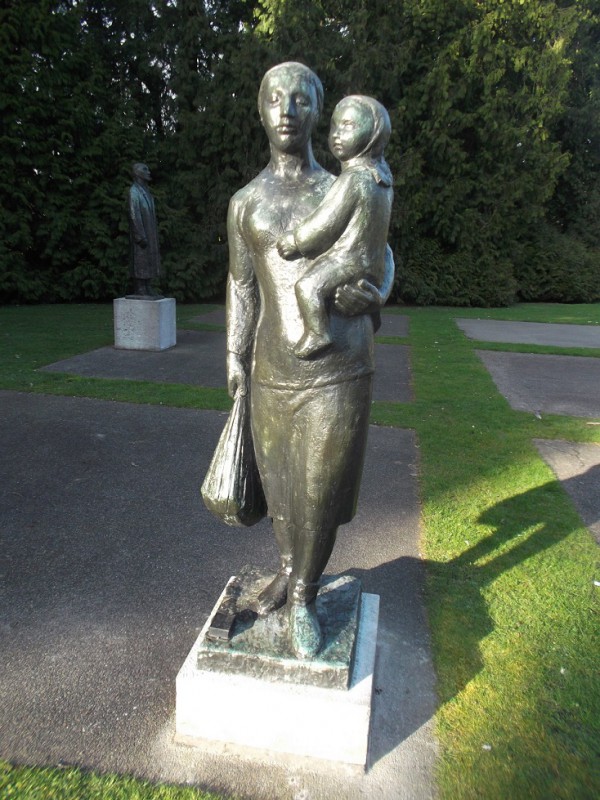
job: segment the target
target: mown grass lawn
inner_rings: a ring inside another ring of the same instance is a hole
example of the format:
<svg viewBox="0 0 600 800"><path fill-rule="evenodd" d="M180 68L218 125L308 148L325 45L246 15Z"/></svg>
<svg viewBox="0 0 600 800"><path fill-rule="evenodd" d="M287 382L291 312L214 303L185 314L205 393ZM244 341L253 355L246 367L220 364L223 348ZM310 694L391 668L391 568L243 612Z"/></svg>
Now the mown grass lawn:
<svg viewBox="0 0 600 800"><path fill-rule="evenodd" d="M374 403L372 418L375 423L416 429L420 450L420 488L423 512L423 550L427 567L427 601L438 683L437 731L441 746L437 778L441 798L595 798L600 796L600 687L597 677L599 551L568 497L534 448L533 438L600 443L600 421L542 415L542 419L510 409L473 350L484 345L467 340L452 320L457 316L600 325L600 305L535 305L500 309L397 309L411 317L410 343L415 400L412 404ZM0 388L189 407L224 409L230 406L225 390L77 377L35 371L41 366L112 342L112 309L108 305L0 308ZM0 796L26 798L206 798L190 789L155 787L119 777L102 778L73 771L5 767L0 772ZM200 311L196 305L177 309L181 327ZM599 351L568 351L573 354L599 356ZM542 352L563 352L554 347Z"/></svg>

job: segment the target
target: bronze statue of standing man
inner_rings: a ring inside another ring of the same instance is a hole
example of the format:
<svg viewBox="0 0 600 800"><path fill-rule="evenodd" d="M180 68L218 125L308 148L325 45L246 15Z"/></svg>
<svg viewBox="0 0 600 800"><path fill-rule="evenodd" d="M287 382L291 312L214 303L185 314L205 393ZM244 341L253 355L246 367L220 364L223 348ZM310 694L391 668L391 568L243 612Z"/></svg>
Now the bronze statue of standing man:
<svg viewBox="0 0 600 800"><path fill-rule="evenodd" d="M157 297L150 283L160 275L160 258L157 222L154 201L148 187L152 177L148 166L142 163L135 163L132 168L134 180L129 192L128 212L130 231L130 272L133 282L133 291L135 296L143 298L150 298Z"/></svg>
<svg viewBox="0 0 600 800"><path fill-rule="evenodd" d="M288 261L278 252L277 243L282 234L295 228L318 207L335 180L313 157L311 137L323 105L323 89L319 78L303 64L288 61L266 72L259 91L259 114L270 144L270 160L264 171L232 197L228 217L230 260L227 302L227 383L231 396L250 393L252 430L257 461L280 555L279 572L258 598L257 612L263 616L286 604L290 640L294 653L302 659L315 656L323 640L315 607L320 578L331 555L338 527L354 517L366 445L374 368L373 319L391 291L394 267L390 248L385 253L385 273L381 287L364 280L339 285L328 308L331 345L311 358L299 358L295 350L305 330L294 286L311 269L311 260L303 255Z"/></svg>

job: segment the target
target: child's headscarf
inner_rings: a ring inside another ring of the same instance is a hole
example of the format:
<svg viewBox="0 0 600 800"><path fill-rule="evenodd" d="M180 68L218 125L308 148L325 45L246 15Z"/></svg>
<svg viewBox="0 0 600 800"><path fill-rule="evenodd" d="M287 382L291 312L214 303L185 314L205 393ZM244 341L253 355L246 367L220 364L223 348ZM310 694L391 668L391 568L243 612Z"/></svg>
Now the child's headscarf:
<svg viewBox="0 0 600 800"><path fill-rule="evenodd" d="M390 138L391 132L391 125L389 116L387 111L381 103L371 97L362 95L348 95L337 104L340 106L348 101L357 102L368 109L373 119L373 133L367 145L359 155L369 155L370 159L369 167L376 182L386 187L392 187L393 179L389 166L384 157L384 150Z"/></svg>

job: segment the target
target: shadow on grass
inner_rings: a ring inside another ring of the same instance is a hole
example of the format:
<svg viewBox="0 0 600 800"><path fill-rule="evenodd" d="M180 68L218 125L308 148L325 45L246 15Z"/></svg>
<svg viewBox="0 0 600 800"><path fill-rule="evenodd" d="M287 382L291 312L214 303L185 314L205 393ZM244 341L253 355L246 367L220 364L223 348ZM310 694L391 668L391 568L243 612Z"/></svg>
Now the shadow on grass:
<svg viewBox="0 0 600 800"><path fill-rule="evenodd" d="M581 525L574 514L555 514L553 510L564 506L564 491L571 481L584 479L600 486L600 466L594 466L584 474L564 482L552 481L494 505L481 514L478 521L496 530L449 562L428 561L405 556L369 570L353 569L348 572L360 579L365 591L380 595L380 647L375 682L387 696L375 701L375 707L370 764L375 763L414 733L433 716L436 706L451 702L483 668L479 643L495 629L484 596L484 590L500 576L562 541ZM426 584L429 595L439 599L431 606L436 630L443 630L446 649L439 657L444 663L433 692L433 680L427 680L429 642L426 622L419 597ZM389 648L381 645L387 634L394 637L394 645ZM376 706L383 703L385 707L378 723ZM527 587L520 588L523 604L527 604ZM377 731L378 724L388 728L384 735Z"/></svg>
<svg viewBox="0 0 600 800"><path fill-rule="evenodd" d="M574 514L558 514L556 510L564 504L564 490L569 491L569 484L584 477L588 480L595 476L596 485L600 485L600 466L594 466L582 476L561 482L554 480L494 505L480 515L478 522L493 527L496 531L447 563L428 562L426 568L431 581L431 589L446 597L441 606L443 619L439 620L446 632L445 638L455 642L454 662L447 660L448 666L446 680L438 685L439 702L445 703L453 699L481 669L482 665L478 643L494 629L482 591L498 577L562 541L582 524ZM522 602L527 603L527 588L522 588Z"/></svg>

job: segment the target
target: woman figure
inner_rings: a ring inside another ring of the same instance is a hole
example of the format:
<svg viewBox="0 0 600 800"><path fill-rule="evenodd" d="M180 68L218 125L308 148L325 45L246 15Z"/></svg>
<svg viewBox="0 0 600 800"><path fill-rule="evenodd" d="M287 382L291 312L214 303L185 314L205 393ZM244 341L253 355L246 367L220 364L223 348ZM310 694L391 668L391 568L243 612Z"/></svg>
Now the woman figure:
<svg viewBox="0 0 600 800"><path fill-rule="evenodd" d="M232 198L227 219L230 260L227 297L227 368L229 395L250 392L252 429L257 461L281 559L277 575L258 598L258 614L265 615L287 603L290 642L298 658L314 657L321 645L321 633L315 609L319 580L333 550L338 526L350 521L355 513L367 435L373 372L373 315L380 309L390 292L393 278L393 260L388 247L384 283L380 289L365 281L337 288L330 318L332 345L316 358L299 360L293 351L304 330L295 292L295 285L311 267L308 259L285 260L278 252L277 241L284 232L292 230L318 206L335 179L314 160L310 138L323 105L323 89L317 76L303 64L288 61L266 72L259 91L259 112L270 144L271 158L266 168Z"/></svg>

